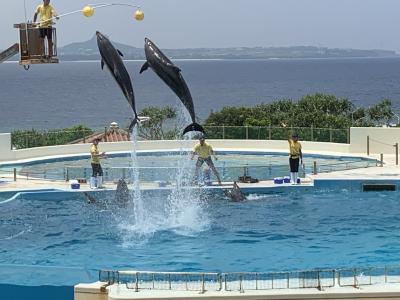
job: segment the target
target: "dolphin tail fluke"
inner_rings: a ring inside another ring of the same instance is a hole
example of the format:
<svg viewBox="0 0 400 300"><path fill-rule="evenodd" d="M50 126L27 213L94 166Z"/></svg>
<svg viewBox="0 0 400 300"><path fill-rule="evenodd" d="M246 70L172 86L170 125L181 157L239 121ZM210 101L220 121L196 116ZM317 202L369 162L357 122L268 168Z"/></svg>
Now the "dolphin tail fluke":
<svg viewBox="0 0 400 300"><path fill-rule="evenodd" d="M132 132L132 130L138 122L139 120L136 116L132 121L129 127L129 132Z"/></svg>
<svg viewBox="0 0 400 300"><path fill-rule="evenodd" d="M186 127L183 132L183 135L187 133L188 132L192 131L196 131L204 133L204 128L199 124L194 122L194 123L191 124Z"/></svg>

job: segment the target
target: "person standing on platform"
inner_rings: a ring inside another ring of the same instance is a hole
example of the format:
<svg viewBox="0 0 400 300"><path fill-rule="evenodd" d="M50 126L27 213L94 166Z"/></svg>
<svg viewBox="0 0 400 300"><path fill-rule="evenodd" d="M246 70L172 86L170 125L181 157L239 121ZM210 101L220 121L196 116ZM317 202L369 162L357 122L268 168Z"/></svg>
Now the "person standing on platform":
<svg viewBox="0 0 400 300"><path fill-rule="evenodd" d="M289 155L290 175L291 183L292 185L297 184L298 179L298 175L299 163L303 164L302 147L300 142L299 141L299 137L297 133L293 133L291 138L288 139L289 145Z"/></svg>
<svg viewBox="0 0 400 300"><path fill-rule="evenodd" d="M100 141L100 138L96 138L93 142L93 143L90 150L91 156L92 176L90 180L90 187L93 188L102 188L103 175L103 171L100 162L100 160L106 158L106 153L104 152L100 153L99 150L98 145Z"/></svg>
<svg viewBox="0 0 400 300"><path fill-rule="evenodd" d="M47 54L50 59L53 55L53 49L52 28L53 22L52 18L55 17L58 19L58 15L54 8L50 4L50 0L43 0L43 4L38 5L35 11L34 18L33 16L33 21L35 24L38 16L40 14L39 31L40 31L41 45L40 53L46 56L45 47L45 38L47 38L47 42L48 48Z"/></svg>
<svg viewBox="0 0 400 300"><path fill-rule="evenodd" d="M217 158L215 154L211 145L205 142L205 137L206 136L202 135L199 138L199 143L194 147L191 159L193 160L195 155L199 156L198 157L196 164L195 176L195 180L198 181L198 174L200 169L204 162L208 165L215 175L217 179L219 185L222 185L221 180L218 172L215 167L213 162L211 156L214 156L214 159L217 160Z"/></svg>

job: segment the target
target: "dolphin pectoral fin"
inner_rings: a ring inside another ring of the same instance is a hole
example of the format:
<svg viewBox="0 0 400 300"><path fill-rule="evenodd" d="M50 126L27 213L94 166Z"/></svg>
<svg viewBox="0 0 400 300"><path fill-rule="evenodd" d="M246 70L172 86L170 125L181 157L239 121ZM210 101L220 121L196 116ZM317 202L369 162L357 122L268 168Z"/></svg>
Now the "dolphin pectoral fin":
<svg viewBox="0 0 400 300"><path fill-rule="evenodd" d="M135 117L132 121L129 127L129 132L132 132L132 130L134 127L138 122L139 121L137 116L135 116Z"/></svg>
<svg viewBox="0 0 400 300"><path fill-rule="evenodd" d="M101 59L101 67L102 71L104 67L104 61L105 60Z"/></svg>
<svg viewBox="0 0 400 300"><path fill-rule="evenodd" d="M200 124L196 123L191 123L193 124L188 125L184 130L182 135L186 134L187 132L194 131L198 131L204 133L204 129Z"/></svg>
<svg viewBox="0 0 400 300"><path fill-rule="evenodd" d="M142 72L146 71L149 67L149 65L147 61L143 64L143 65L139 73L141 74Z"/></svg>
<svg viewBox="0 0 400 300"><path fill-rule="evenodd" d="M124 56L120 50L116 49L119 55L122 57Z"/></svg>

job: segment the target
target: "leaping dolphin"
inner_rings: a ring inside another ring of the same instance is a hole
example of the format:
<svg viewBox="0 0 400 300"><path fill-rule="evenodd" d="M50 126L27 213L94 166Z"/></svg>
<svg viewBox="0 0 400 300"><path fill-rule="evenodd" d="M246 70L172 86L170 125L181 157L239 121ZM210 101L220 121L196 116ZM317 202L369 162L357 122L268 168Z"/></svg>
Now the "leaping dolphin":
<svg viewBox="0 0 400 300"><path fill-rule="evenodd" d="M103 69L105 63L121 89L130 106L131 106L134 113L134 118L131 123L129 127L129 132L136 125L139 120L136 110L135 105L135 99L131 79L127 71L121 58L124 55L114 47L108 38L98 31L96 30L97 42L101 57L101 68Z"/></svg>
<svg viewBox="0 0 400 300"><path fill-rule="evenodd" d="M181 74L181 69L174 65L162 52L152 41L145 37L145 49L146 61L139 72L141 73L150 67L175 93L180 99L189 112L193 124L188 125L184 130L183 133L184 134L190 131L199 131L204 133L203 127L195 121L195 112L192 97L185 81Z"/></svg>

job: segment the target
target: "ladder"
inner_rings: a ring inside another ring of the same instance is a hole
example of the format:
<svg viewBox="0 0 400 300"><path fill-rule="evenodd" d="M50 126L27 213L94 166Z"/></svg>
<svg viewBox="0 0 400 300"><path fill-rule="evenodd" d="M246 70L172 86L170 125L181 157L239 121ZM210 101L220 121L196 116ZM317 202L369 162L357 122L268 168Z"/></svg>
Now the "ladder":
<svg viewBox="0 0 400 300"><path fill-rule="evenodd" d="M0 52L0 63L1 63L6 60L19 53L19 45L20 44L16 43L10 47L2 52Z"/></svg>

